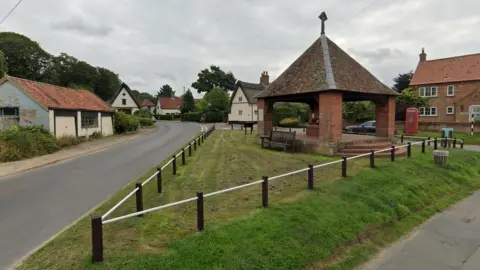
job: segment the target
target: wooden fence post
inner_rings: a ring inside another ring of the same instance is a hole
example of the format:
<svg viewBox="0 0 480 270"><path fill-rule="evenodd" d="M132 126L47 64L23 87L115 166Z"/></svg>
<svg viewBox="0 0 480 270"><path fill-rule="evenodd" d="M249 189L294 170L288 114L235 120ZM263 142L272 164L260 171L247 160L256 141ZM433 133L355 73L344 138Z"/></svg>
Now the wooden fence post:
<svg viewBox="0 0 480 270"><path fill-rule="evenodd" d="M405 142L404 141L404 134L401 134L401 143Z"/></svg>
<svg viewBox="0 0 480 270"><path fill-rule="evenodd" d="M434 140L434 150L437 150L438 148L438 141L436 137Z"/></svg>
<svg viewBox="0 0 480 270"><path fill-rule="evenodd" d="M136 196L136 208L137 212L143 211L143 196L142 187L141 183L136 183L136 189L137 187ZM141 214L137 216L140 217L144 216Z"/></svg>
<svg viewBox="0 0 480 270"><path fill-rule="evenodd" d="M308 173L308 189L309 189L313 190L314 188L314 176L313 171L314 169L312 164L309 164L308 167L309 168Z"/></svg>
<svg viewBox="0 0 480 270"><path fill-rule="evenodd" d="M158 167L157 170L158 174L157 172L157 191L158 193L162 193L162 172L160 167Z"/></svg>
<svg viewBox="0 0 480 270"><path fill-rule="evenodd" d="M464 140L462 140L460 146L462 150L464 147Z"/></svg>
<svg viewBox="0 0 480 270"><path fill-rule="evenodd" d="M457 140L456 138L452 138L454 139L453 142L453 148L456 148L456 144Z"/></svg>
<svg viewBox="0 0 480 270"><path fill-rule="evenodd" d="M422 145L422 153L425 153L425 140L423 140Z"/></svg>
<svg viewBox="0 0 480 270"><path fill-rule="evenodd" d="M192 155L192 150L191 152L192 147L192 143L190 143L188 148L189 150L189 157L193 156Z"/></svg>
<svg viewBox="0 0 480 270"><path fill-rule="evenodd" d="M375 152L376 151L372 150L370 152L370 166L371 168L375 168Z"/></svg>
<svg viewBox="0 0 480 270"><path fill-rule="evenodd" d="M182 165L185 165L186 161L185 163L185 151L183 148L181 156L182 158Z"/></svg>
<svg viewBox="0 0 480 270"><path fill-rule="evenodd" d="M103 229L102 218L99 216L94 216L91 218L92 240L92 263L101 262L103 261Z"/></svg>
<svg viewBox="0 0 480 270"><path fill-rule="evenodd" d="M428 144L429 147L431 144L431 137L429 137L427 138Z"/></svg>
<svg viewBox="0 0 480 270"><path fill-rule="evenodd" d="M394 162L395 160L395 146L392 145L391 148L391 161Z"/></svg>
<svg viewBox="0 0 480 270"><path fill-rule="evenodd" d="M263 179L262 186L262 206L264 207L268 207L268 176L263 176L262 179Z"/></svg>
<svg viewBox="0 0 480 270"><path fill-rule="evenodd" d="M203 231L204 229L204 202L203 193L201 192L197 192L197 230L199 231Z"/></svg>
<svg viewBox="0 0 480 270"><path fill-rule="evenodd" d="M173 171L173 175L176 175L176 156L174 155L172 156L173 160L172 165Z"/></svg>
<svg viewBox="0 0 480 270"><path fill-rule="evenodd" d="M409 142L407 146L407 157L411 157L411 143Z"/></svg>
<svg viewBox="0 0 480 270"><path fill-rule="evenodd" d="M343 161L342 162L342 177L347 177L347 157L343 156L345 157L342 157Z"/></svg>
<svg viewBox="0 0 480 270"><path fill-rule="evenodd" d="M200 148L201 144L201 135L197 138L198 140L198 145Z"/></svg>
<svg viewBox="0 0 480 270"><path fill-rule="evenodd" d="M196 141L197 141L195 138L194 143L194 150L196 151L197 150L197 146Z"/></svg>

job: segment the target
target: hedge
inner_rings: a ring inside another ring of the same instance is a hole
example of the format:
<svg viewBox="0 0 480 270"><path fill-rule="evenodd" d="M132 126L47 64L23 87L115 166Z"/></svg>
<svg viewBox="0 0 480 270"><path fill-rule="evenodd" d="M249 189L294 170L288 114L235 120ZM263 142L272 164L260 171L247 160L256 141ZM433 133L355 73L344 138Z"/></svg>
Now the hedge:
<svg viewBox="0 0 480 270"><path fill-rule="evenodd" d="M171 114L167 115L155 115L155 118L158 120L163 120L170 121L176 119L181 119L181 115L179 114Z"/></svg>
<svg viewBox="0 0 480 270"><path fill-rule="evenodd" d="M140 124L140 122L137 117L134 116L129 114L126 114L122 112L117 112L115 113L114 122L114 127L115 133L124 133L128 132L135 131L137 130Z"/></svg>
<svg viewBox="0 0 480 270"><path fill-rule="evenodd" d="M291 117L287 118L285 118L280 121L279 124L280 127L299 127L298 121L297 118Z"/></svg>

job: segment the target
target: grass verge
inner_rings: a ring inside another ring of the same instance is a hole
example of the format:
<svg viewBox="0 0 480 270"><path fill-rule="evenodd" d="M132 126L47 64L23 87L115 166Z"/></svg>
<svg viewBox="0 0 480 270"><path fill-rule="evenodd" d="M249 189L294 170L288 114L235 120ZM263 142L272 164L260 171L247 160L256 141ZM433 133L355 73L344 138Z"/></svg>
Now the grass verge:
<svg viewBox="0 0 480 270"><path fill-rule="evenodd" d="M457 133L456 131L455 136L456 138L464 141L466 145L480 145L480 134L475 133L472 137L469 133ZM441 134L439 132L419 131L418 133L413 136L436 138L434 137L440 138Z"/></svg>

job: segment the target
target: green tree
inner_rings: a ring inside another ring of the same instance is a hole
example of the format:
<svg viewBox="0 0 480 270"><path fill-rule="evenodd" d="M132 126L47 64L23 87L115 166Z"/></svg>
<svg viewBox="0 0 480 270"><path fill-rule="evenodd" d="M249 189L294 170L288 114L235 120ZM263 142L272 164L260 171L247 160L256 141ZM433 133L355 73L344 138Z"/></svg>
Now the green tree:
<svg viewBox="0 0 480 270"><path fill-rule="evenodd" d="M229 96L227 92L220 88L214 88L209 92L205 94L205 95L199 103L200 103L198 106L200 110L205 111L217 111L228 112L229 110Z"/></svg>
<svg viewBox="0 0 480 270"><path fill-rule="evenodd" d="M175 92L171 86L167 84L164 84L157 93L157 96L160 97L175 97Z"/></svg>
<svg viewBox="0 0 480 270"><path fill-rule="evenodd" d="M85 87L85 89L93 91L95 87L96 81L99 76L99 73L97 69L84 61L78 61L73 67L73 69L70 75L71 80L68 85L69 88L72 85L81 85Z"/></svg>
<svg viewBox="0 0 480 270"><path fill-rule="evenodd" d="M206 92L210 92L214 88L220 88L226 91L233 91L236 81L236 80L232 72L225 73L221 68L217 66L211 65L209 69L205 69L201 71L198 75L197 81L192 83L192 87L196 89L198 93Z"/></svg>
<svg viewBox="0 0 480 270"><path fill-rule="evenodd" d="M274 125L278 125L281 120L289 118L294 118L298 121L302 123L307 122L310 114L310 109L309 105L302 103L287 103L282 102L274 104L274 108L273 119Z"/></svg>
<svg viewBox="0 0 480 270"><path fill-rule="evenodd" d="M8 71L7 64L5 58L5 57L2 51L0 49L0 78L1 78L6 75Z"/></svg>
<svg viewBox="0 0 480 270"><path fill-rule="evenodd" d="M372 120L375 119L376 115L375 109L376 110L375 104L369 101L361 101L359 102L347 102L343 103L343 118L347 120L355 122Z"/></svg>
<svg viewBox="0 0 480 270"><path fill-rule="evenodd" d="M151 102L155 104L156 102L156 98L152 95L150 93L144 92L140 92L138 95L138 101L141 102L146 99L150 100Z"/></svg>
<svg viewBox="0 0 480 270"><path fill-rule="evenodd" d="M43 81L45 72L51 67L53 57L41 48L39 44L35 42L23 35L11 32L0 32L0 50L3 51L6 62L9 69L8 71L10 75L37 81Z"/></svg>
<svg viewBox="0 0 480 270"><path fill-rule="evenodd" d="M402 92L405 89L409 87L411 79L412 79L413 75L413 71L411 71L407 73L400 74L395 78L393 80L395 83L393 87L394 90L398 92Z"/></svg>
<svg viewBox="0 0 480 270"><path fill-rule="evenodd" d="M73 81L72 75L74 71L74 69L78 62L78 59L65 53L61 53L61 54L53 59L53 69L49 78L53 81L57 81L53 84L55 84L66 87L72 84L78 84Z"/></svg>
<svg viewBox="0 0 480 270"><path fill-rule="evenodd" d="M98 96L105 101L111 99L116 92L120 87L121 82L120 81L118 75L111 71L105 68L97 67L99 75L96 81L94 89L94 93Z"/></svg>
<svg viewBox="0 0 480 270"><path fill-rule="evenodd" d="M193 111L195 108L195 103L194 98L192 93L189 88L189 90L182 96L183 101L180 109L182 114L185 113Z"/></svg>
<svg viewBox="0 0 480 270"><path fill-rule="evenodd" d="M396 97L396 118L399 119L404 119L405 117L405 112L406 108L413 107L417 108L422 107L429 107L429 102L428 98L417 96L419 95L413 94L415 93L415 89L411 88L407 88L402 91L400 95Z"/></svg>

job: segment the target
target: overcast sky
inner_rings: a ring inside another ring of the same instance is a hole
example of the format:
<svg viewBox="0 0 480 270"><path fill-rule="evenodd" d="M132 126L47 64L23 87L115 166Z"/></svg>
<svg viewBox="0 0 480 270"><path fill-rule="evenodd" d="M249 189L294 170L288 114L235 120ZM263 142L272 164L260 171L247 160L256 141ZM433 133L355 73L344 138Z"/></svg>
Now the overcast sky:
<svg viewBox="0 0 480 270"><path fill-rule="evenodd" d="M294 61L320 34L320 21L317 16L323 11L327 12L326 34L335 42L386 84L392 86L392 79L399 73L415 69L421 48L426 47L427 59L440 58L463 54L480 53L480 15L480 0L376 0L372 5L372 0L229 0L25 0L2 26L0 30L18 32L38 41L43 48L54 55L64 52L95 65L108 68L119 74L121 78L134 89L155 93L162 84L171 84L179 94L195 80L198 72L212 64L218 65L226 71L232 71L237 78L244 81L257 82L263 69L269 71L272 80ZM18 0L0 0L0 19L15 4Z"/></svg>

